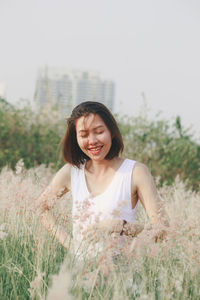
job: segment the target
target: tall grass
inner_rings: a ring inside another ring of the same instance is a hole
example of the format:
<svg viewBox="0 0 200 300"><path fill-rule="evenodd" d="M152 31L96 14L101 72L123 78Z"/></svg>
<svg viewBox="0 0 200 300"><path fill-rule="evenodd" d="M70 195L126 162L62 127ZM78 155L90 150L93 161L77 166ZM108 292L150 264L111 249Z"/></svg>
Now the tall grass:
<svg viewBox="0 0 200 300"><path fill-rule="evenodd" d="M170 227L166 238L163 242L155 243L153 237L154 231L148 227L148 220L143 208L139 207L137 218L138 223L145 223L145 229L138 238L128 238L120 256L113 257L110 245L104 243L105 248L96 257L86 254L81 258L73 252L71 247L65 249L51 236L42 228L37 211L37 198L51 180L53 173L51 169L41 166L27 170L23 168L23 163L19 162L15 171L5 168L1 171L0 180L0 300L15 299L46 299L50 300L79 299L185 299L200 299L200 194L187 190L182 182L177 178L172 186L163 186L159 190L160 196L164 203L169 217ZM67 195L60 199L53 210L57 220L71 235L71 196ZM114 238L110 237L109 242Z"/></svg>

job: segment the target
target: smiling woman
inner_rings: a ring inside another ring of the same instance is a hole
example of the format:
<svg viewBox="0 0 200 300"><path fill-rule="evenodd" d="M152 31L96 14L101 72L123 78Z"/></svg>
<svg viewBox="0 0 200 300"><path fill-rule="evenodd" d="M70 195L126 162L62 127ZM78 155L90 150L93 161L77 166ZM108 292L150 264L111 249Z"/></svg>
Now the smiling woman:
<svg viewBox="0 0 200 300"><path fill-rule="evenodd" d="M124 147L122 137L118 127L116 121L110 112L103 104L96 102L84 102L76 107L73 111L70 118L68 120L68 126L64 137L62 142L63 146L63 156L67 162L74 165L79 166L89 159L88 152L86 154L81 147L86 141L91 143L90 139L101 135L105 136L105 132L111 139L111 143L110 148L106 156L106 159L110 160L113 158L118 156L120 152L122 152ZM90 128L92 124L93 128Z"/></svg>
<svg viewBox="0 0 200 300"><path fill-rule="evenodd" d="M102 227L109 232L114 232L118 234L118 237L128 235L132 236L141 231L141 227L134 226L134 220L137 209L138 200L142 203L152 224L166 223L166 216L164 211L161 207L160 201L151 175L146 166L141 163L129 159L125 159L120 156L124 146L121 134L114 118L108 109L101 103L88 101L80 104L73 110L71 116L68 120L68 126L64 137L62 141L63 151L63 156L66 162L62 169L58 171L49 187L52 193L57 199L71 189L73 201L72 213L73 225L73 239L79 241L79 246L83 239L85 231L89 228L97 226ZM68 247L68 237L65 231L61 228L56 228L55 220L49 211L50 207L48 204L47 193L45 192L41 197L42 209L42 222L47 229L54 234L59 241L66 247Z"/></svg>
<svg viewBox="0 0 200 300"><path fill-rule="evenodd" d="M112 143L111 134L109 130L102 119L101 119L99 115L93 114L89 114L91 115L80 117L76 122L77 141L80 148L90 159L97 159L99 160L105 157L106 157L110 150Z"/></svg>

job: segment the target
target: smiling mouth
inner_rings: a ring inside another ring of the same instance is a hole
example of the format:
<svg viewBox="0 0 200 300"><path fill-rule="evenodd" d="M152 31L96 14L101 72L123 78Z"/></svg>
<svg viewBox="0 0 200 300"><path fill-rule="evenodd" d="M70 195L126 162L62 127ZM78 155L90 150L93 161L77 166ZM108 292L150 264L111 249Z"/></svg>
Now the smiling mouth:
<svg viewBox="0 0 200 300"><path fill-rule="evenodd" d="M100 146L96 147L90 148L87 149L91 152L90 153L94 154L98 154L101 150L103 147L104 146Z"/></svg>

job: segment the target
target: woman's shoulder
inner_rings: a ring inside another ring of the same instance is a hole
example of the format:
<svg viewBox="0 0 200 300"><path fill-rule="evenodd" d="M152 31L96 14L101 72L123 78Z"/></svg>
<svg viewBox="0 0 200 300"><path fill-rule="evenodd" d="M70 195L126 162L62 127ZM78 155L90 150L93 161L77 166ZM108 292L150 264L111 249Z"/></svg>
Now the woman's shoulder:
<svg viewBox="0 0 200 300"><path fill-rule="evenodd" d="M147 164L146 166L145 164L138 161L135 161L134 168L135 172L147 172L148 170Z"/></svg>
<svg viewBox="0 0 200 300"><path fill-rule="evenodd" d="M143 163L136 161L134 165L133 171L132 174L132 182L137 186L147 182L152 181L152 176L150 171L149 170L148 166Z"/></svg>
<svg viewBox="0 0 200 300"><path fill-rule="evenodd" d="M148 168L145 164L138 161L127 158L123 160L125 161L132 166L133 170L132 170L134 174L139 173L141 173L148 172Z"/></svg>

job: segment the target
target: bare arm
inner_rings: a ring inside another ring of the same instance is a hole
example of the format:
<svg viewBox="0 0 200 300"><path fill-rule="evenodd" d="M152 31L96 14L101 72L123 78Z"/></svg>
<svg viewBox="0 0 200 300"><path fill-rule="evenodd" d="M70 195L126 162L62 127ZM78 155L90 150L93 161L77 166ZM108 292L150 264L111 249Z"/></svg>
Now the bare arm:
<svg viewBox="0 0 200 300"><path fill-rule="evenodd" d="M64 165L57 173L50 184L47 188L42 194L39 199L39 205L40 217L42 225L64 246L67 247L68 245L68 241L69 239L65 231L62 227L57 225L54 217L50 210L58 199L64 195L64 194L70 190L70 166L68 165Z"/></svg>
<svg viewBox="0 0 200 300"><path fill-rule="evenodd" d="M141 230L137 233L141 233L137 237L142 240L144 236L147 242L149 241L146 239L146 231L149 231L149 229L153 229L150 234L153 240L157 242L157 241L161 241L166 237L168 230L169 223L168 222L168 217L162 204L156 189L152 176L147 167L143 164L137 163L133 171L132 178L132 193L137 193L141 203L143 206L149 218L151 223L151 227L144 230L144 231Z"/></svg>
<svg viewBox="0 0 200 300"><path fill-rule="evenodd" d="M139 163L137 163L133 171L132 180L132 189L136 190L138 196L140 200L140 201L145 209L147 214L150 219L152 225L159 223L166 225L168 224L166 212L165 211L158 194L155 185L153 178L147 167L143 164Z"/></svg>

